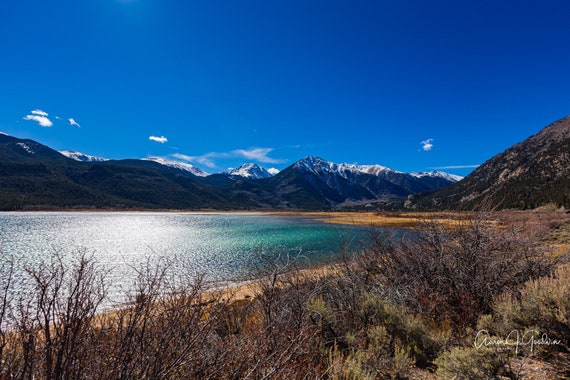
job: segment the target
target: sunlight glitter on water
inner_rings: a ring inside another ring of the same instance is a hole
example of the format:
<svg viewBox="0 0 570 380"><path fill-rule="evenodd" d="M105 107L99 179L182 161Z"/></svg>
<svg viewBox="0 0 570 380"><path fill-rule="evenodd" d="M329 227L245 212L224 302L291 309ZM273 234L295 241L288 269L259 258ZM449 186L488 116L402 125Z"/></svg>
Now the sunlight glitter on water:
<svg viewBox="0 0 570 380"><path fill-rule="evenodd" d="M0 248L5 254L27 263L36 263L47 259L56 252L70 258L82 251L93 254L99 263L110 270L108 278L112 288L125 288L131 284L136 274L135 269L148 260L153 261L163 257L180 259L189 264L195 273L204 273L210 281L229 281L243 279L256 259L255 253L263 252L271 254L280 253L301 254L307 258L303 262L315 264L334 259L344 239L352 241L353 250L359 248L358 242L368 237L368 228L332 225L300 218L228 213L95 212L78 213L67 212L0 213Z"/></svg>

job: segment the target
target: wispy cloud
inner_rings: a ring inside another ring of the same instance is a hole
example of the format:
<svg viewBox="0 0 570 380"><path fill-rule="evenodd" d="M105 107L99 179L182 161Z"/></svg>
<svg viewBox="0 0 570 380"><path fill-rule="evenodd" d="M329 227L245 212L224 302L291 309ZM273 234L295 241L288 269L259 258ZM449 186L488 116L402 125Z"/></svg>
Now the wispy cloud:
<svg viewBox="0 0 570 380"><path fill-rule="evenodd" d="M451 165L447 166L431 167L428 168L431 169L436 170L455 169L463 169L476 168L480 166L481 165Z"/></svg>
<svg viewBox="0 0 570 380"><path fill-rule="evenodd" d="M273 148L253 148L249 149L239 149L228 152L211 152L198 156L192 156L179 153L172 154L172 157L189 162L200 164L210 168L217 168L216 160L220 159L243 158L251 161L255 161L263 163L271 163L276 164L285 162L288 160L280 159L276 159L268 156L269 153L273 151Z"/></svg>
<svg viewBox="0 0 570 380"><path fill-rule="evenodd" d="M433 143L434 139L432 138L430 138L425 140L420 142L420 143L422 146L422 150L425 151L430 151L433 147Z"/></svg>
<svg viewBox="0 0 570 380"><path fill-rule="evenodd" d="M76 120L75 122L74 118L68 118L69 125L80 127L80 125Z"/></svg>
<svg viewBox="0 0 570 380"><path fill-rule="evenodd" d="M179 153L173 154L172 157L189 162L191 162L203 165L209 168L216 168L217 166L213 159L223 157L224 153L211 152L213 153L209 153L199 156L191 156Z"/></svg>
<svg viewBox="0 0 570 380"><path fill-rule="evenodd" d="M149 140L161 143L165 143L169 140L164 136L159 136L161 137L155 136L149 136Z"/></svg>
<svg viewBox="0 0 570 380"><path fill-rule="evenodd" d="M45 127L51 127L53 126L53 122L48 118L48 113L39 109L34 109L36 110L32 110L30 114L26 115L23 119L25 120L29 120L36 121L40 126Z"/></svg>
<svg viewBox="0 0 570 380"><path fill-rule="evenodd" d="M269 157L268 154L273 151L273 148L252 148L247 150L241 149L232 151L232 153L238 157L243 157L249 160L253 160L264 163L271 163L276 164L286 162L281 159L277 159Z"/></svg>

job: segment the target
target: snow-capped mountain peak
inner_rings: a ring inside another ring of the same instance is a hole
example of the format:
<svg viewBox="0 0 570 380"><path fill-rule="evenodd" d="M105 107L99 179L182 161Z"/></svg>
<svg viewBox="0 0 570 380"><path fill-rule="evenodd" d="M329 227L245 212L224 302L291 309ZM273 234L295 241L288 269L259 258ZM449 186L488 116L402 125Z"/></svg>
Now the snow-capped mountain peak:
<svg viewBox="0 0 570 380"><path fill-rule="evenodd" d="M326 172L336 172L338 169L338 165L332 162L327 161L319 157L309 156L305 158L298 161L294 164L294 168L301 171L310 172L316 174Z"/></svg>
<svg viewBox="0 0 570 380"><path fill-rule="evenodd" d="M67 157L77 161L86 162L99 162L108 161L109 159L104 158L90 155L75 151L63 150L65 151L59 151L59 154L60 153Z"/></svg>
<svg viewBox="0 0 570 380"><path fill-rule="evenodd" d="M380 165L338 164L330 162L318 157L309 156L295 163L291 168L301 177L296 180L301 181L305 187L314 189L320 194L326 194L331 197L330 203L339 202L343 205L355 205L370 202L388 202L404 198L410 194L437 189L457 181L459 177L440 172L420 173L410 173L400 172Z"/></svg>
<svg viewBox="0 0 570 380"><path fill-rule="evenodd" d="M152 161L160 164L166 166L186 171L196 176L203 177L208 176L210 174L193 165L184 162L166 159L161 157L149 157L142 160Z"/></svg>
<svg viewBox="0 0 570 380"><path fill-rule="evenodd" d="M349 164L345 163L339 164L327 161L319 157L308 156L294 164L294 167L298 170L307 172L311 172L315 174L334 173L346 178L352 175L362 173L377 176L383 173L400 173L392 169L379 165L367 165Z"/></svg>
<svg viewBox="0 0 570 380"><path fill-rule="evenodd" d="M237 176L246 178L251 179L257 179L266 178L270 177L276 173L272 174L271 171L267 170L256 164L251 163L247 163L242 165L237 168L233 169L229 169L227 174L231 176ZM277 169L272 169L273 171Z"/></svg>
<svg viewBox="0 0 570 380"><path fill-rule="evenodd" d="M448 173L434 170L435 171L425 172L414 172L409 174L416 178L431 177L438 178L442 178L455 183L465 178L461 176Z"/></svg>

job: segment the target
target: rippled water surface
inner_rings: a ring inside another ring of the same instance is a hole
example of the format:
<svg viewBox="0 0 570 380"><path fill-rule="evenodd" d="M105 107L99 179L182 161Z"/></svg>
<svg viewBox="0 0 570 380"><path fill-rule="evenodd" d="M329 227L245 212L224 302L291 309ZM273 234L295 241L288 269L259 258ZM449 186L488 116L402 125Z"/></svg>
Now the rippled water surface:
<svg viewBox="0 0 570 380"><path fill-rule="evenodd" d="M161 257L175 257L189 263L195 272L205 273L208 279L216 281L230 281L245 277L260 252L268 254L290 253L302 255L304 263L320 263L334 258L343 242L347 242L354 249L358 249L360 241L368 237L368 229L359 227L331 225L303 218L227 213L181 213L97 212L93 213L36 212L32 213L0 213L0 249L6 254L32 264L46 260L57 251L65 257L72 257L83 250L92 253L102 265L111 269L109 277L114 287L129 283L136 273L133 269L148 259L152 260Z"/></svg>

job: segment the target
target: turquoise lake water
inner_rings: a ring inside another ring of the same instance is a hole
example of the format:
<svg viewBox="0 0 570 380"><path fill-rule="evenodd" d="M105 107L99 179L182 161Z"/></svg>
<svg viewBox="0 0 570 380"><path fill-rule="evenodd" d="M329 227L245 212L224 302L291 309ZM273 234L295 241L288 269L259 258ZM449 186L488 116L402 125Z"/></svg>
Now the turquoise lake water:
<svg viewBox="0 0 570 380"><path fill-rule="evenodd" d="M359 251L362 242L369 239L369 229L364 227L344 226L328 224L301 217L285 217L240 213L182 213L138 212L52 212L12 213L0 213L0 248L4 254L31 264L47 260L56 252L69 259L83 251L94 255L99 263L110 270L108 278L114 288L128 287L136 273L134 269L144 262L162 257L179 259L188 264L194 273L204 273L209 281L236 281L246 278L261 253L268 255L289 254L302 257L298 261L303 265L317 264L333 260L337 257L341 244L345 243L354 251Z"/></svg>

